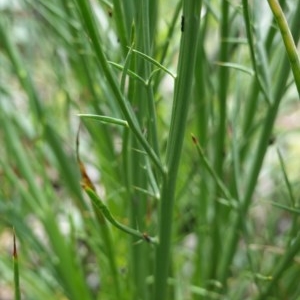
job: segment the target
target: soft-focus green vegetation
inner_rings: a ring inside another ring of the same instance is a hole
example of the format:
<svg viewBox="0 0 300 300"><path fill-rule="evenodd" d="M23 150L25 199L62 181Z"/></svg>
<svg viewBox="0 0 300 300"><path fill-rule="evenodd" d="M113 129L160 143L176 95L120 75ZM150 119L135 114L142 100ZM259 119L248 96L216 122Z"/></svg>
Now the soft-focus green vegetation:
<svg viewBox="0 0 300 300"><path fill-rule="evenodd" d="M138 299L144 300L191 299L299 299L300 251L299 122L300 65L296 47L300 36L300 1L276 1L134 0L51 0L23 0L1 5L0 18L0 143L0 299L7 299Z"/></svg>

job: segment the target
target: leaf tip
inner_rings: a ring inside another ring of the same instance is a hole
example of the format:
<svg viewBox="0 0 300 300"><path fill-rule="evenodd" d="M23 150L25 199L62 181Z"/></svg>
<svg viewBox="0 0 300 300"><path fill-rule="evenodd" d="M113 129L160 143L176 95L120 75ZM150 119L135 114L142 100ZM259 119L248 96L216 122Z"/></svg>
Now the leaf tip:
<svg viewBox="0 0 300 300"><path fill-rule="evenodd" d="M18 255L17 253L16 238L15 230L13 228L13 258L16 259L17 259Z"/></svg>
<svg viewBox="0 0 300 300"><path fill-rule="evenodd" d="M194 135L194 134L191 133L192 140L195 145L199 144L198 143L198 140L197 139Z"/></svg>

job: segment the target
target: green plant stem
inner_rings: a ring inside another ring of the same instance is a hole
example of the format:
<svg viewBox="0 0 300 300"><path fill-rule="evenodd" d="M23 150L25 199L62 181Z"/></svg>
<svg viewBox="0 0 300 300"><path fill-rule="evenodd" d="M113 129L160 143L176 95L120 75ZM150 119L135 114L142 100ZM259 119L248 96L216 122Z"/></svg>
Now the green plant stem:
<svg viewBox="0 0 300 300"><path fill-rule="evenodd" d="M218 119L218 124L215 146L215 160L214 165L217 176L222 179L223 177L223 165L226 151L225 146L225 140L227 128L227 96L229 77L229 68L221 67L219 71L218 101L218 109L217 113ZM222 219L222 205L218 201L214 201L214 214L212 224L212 237L213 241L212 256L210 260L211 264L211 278L216 278L216 272L219 262L219 258L221 246L221 241L220 234ZM221 30L220 35L221 42L220 51L220 62L228 62L228 44L226 40L229 35L229 4L227 0L222 0L222 17L220 26ZM218 197L219 190L216 185L216 197Z"/></svg>
<svg viewBox="0 0 300 300"><path fill-rule="evenodd" d="M190 99L191 88L192 86L197 45L198 33L200 21L200 14L202 1L196 0L185 0L183 3L184 29L182 34L178 67L178 76L175 82L175 89L169 137L168 141L166 158L167 166L167 174L164 178L162 189L161 203L159 217L159 243L156 254L155 271L155 278L153 299L167 299L167 282L170 258L171 247L172 219L174 204L176 182L185 130L186 122Z"/></svg>
<svg viewBox="0 0 300 300"><path fill-rule="evenodd" d="M128 125L127 121L111 117L99 115L89 114L78 114L79 117L83 119L90 119L95 120L99 122L104 123L120 125L126 127L128 127Z"/></svg>
<svg viewBox="0 0 300 300"><path fill-rule="evenodd" d="M146 92L147 105L147 109L149 117L149 122L148 126L149 134L149 138L152 143L151 143L156 154L159 158L159 150L157 132L157 126L155 105L154 100L153 89L151 84L148 84ZM149 13L150 6L149 0L141 0L142 18L141 22L142 26L141 30L142 36L142 45L143 53L151 55L151 47L152 41L150 33L151 26ZM151 73L151 68L149 63L146 60L143 64L144 74L146 78L150 78L149 77ZM154 12L157 10L153 9L153 3L151 6L152 18L155 19ZM157 1L150 1L151 2L155 2L157 5Z"/></svg>
<svg viewBox="0 0 300 300"><path fill-rule="evenodd" d="M108 221L117 228L135 237L150 243L157 244L157 240L155 237L151 237L146 234L122 224L115 220L115 219L111 214L107 207L104 204L99 197L91 188L87 187L84 188L86 192L90 198L93 204L103 215L107 221Z"/></svg>
<svg viewBox="0 0 300 300"><path fill-rule="evenodd" d="M197 135L199 138L200 145L205 149L207 149L208 137L209 133L210 103L208 95L209 93L209 81L206 75L208 72L208 62L206 53L204 48L209 18L205 17L200 27L196 62L195 75L195 82L193 91L195 95L194 104L198 115L197 122ZM197 221L197 237L199 242L196 250L197 258L194 262L196 268L193 281L196 285L204 287L205 286L209 275L208 268L210 266L207 257L208 249L210 245L210 237L204 232L203 228L207 223L207 218L206 218L209 200L210 199L207 187L207 179L208 173L205 168L201 168L198 171L201 179L199 187L199 198L202 201L196 201ZM193 300L205 299L205 297L200 295L194 294Z"/></svg>
<svg viewBox="0 0 300 300"><path fill-rule="evenodd" d="M148 21L149 26L148 30L149 32L149 36L150 46L152 49L155 48L155 40L157 29L158 12L159 10L160 1L156 0L147 0L148 4L147 3L148 8L149 22Z"/></svg>
<svg viewBox="0 0 300 300"><path fill-rule="evenodd" d="M219 89L218 94L219 100L218 111L219 117L218 132L216 140L215 168L218 176L222 178L224 155L224 148L226 132L226 121L227 107L226 103L228 86L228 81L229 69L221 67L219 71ZM220 61L224 63L228 61L228 43L225 41L229 34L229 5L228 1L224 0L222 2L222 11L221 32L221 38Z"/></svg>
<svg viewBox="0 0 300 300"><path fill-rule="evenodd" d="M129 33L131 30L133 23L133 19L135 12L135 1L137 0L128 0L125 2L123 2L123 8L124 14L123 14L125 22L126 31Z"/></svg>
<svg viewBox="0 0 300 300"><path fill-rule="evenodd" d="M271 48L273 42L277 32L277 29L275 25L276 21L273 14L273 17L272 24L269 28L269 31L265 40L265 47L267 50ZM279 2L282 9L282 10L286 10L285 9L287 5L287 4L286 0L280 0Z"/></svg>
<svg viewBox="0 0 300 300"><path fill-rule="evenodd" d="M192 140L196 147L200 158L202 163L203 163L205 168L213 179L218 188L222 193L224 197L226 197L227 200L232 200L233 198L230 192L222 181L218 176L213 168L210 164L204 153L195 136L193 134L192 136Z"/></svg>
<svg viewBox="0 0 300 300"><path fill-rule="evenodd" d="M277 0L268 0L269 5L273 13L274 17L276 20L281 33L282 37L286 50L291 66L299 96L300 98L300 62L295 43L287 22L283 12L279 3Z"/></svg>
<svg viewBox="0 0 300 300"><path fill-rule="evenodd" d="M140 84L140 82L131 80L129 84L131 89L128 92L128 98L135 109L138 122L140 126L147 136L147 138L157 156L159 157L158 150L159 149L157 136L156 117L152 85L148 79L150 77L152 66L148 58L153 56L151 47L152 41L150 33L151 26L150 17L151 12L149 0L137 0L135 4L136 13L134 19L135 28L134 43L137 49L138 55L134 55L132 61L132 68L138 75L145 79L145 84ZM129 188L129 194L131 213L131 227L137 226L143 230L147 230L147 211L149 208L149 196L140 190L146 191L149 186L146 162L149 159L144 155L135 151L129 151L130 159L131 163L128 176L131 176L131 185ZM132 271L132 279L134 290L134 298L147 300L150 297L149 288L145 283L146 279L151 273L149 261L144 257L149 257L151 249L144 244L142 244L137 247L132 247L131 251ZM139 145L137 139L133 137L131 140L131 149L138 149ZM133 54L136 51L132 50Z"/></svg>

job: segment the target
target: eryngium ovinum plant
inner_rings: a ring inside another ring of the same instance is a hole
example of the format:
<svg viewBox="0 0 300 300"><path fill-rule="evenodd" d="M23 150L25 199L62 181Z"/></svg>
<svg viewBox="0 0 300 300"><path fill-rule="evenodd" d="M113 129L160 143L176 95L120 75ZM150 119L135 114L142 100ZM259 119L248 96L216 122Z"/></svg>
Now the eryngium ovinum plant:
<svg viewBox="0 0 300 300"><path fill-rule="evenodd" d="M112 0L102 1L72 0L27 0L2 5L0 23L1 100L0 199L0 273L0 299L33 299L141 299L145 300L190 299L298 299L299 295L299 185L299 61L297 50L300 32L300 1L203 1Z"/></svg>

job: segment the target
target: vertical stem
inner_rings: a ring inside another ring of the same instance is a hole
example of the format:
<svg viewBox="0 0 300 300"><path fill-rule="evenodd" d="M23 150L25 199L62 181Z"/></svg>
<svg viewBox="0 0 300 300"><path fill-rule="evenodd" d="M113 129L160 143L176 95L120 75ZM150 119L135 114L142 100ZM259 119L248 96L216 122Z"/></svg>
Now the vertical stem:
<svg viewBox="0 0 300 300"><path fill-rule="evenodd" d="M223 178L223 168L225 148L225 140L227 124L226 125L227 113L227 97L228 83L229 69L221 67L219 72L218 109L218 125L216 137L215 158L215 169L217 174L219 178ZM222 219L221 214L221 205L218 201L214 201L214 216L212 224L212 233L213 243L211 262L211 277L215 278L217 268L219 259L219 252L221 247L220 232ZM229 26L228 22L229 16L229 4L227 0L222 0L222 14L220 40L221 45L220 52L220 61L225 63L228 59L228 43L226 42L229 32Z"/></svg>
<svg viewBox="0 0 300 300"><path fill-rule="evenodd" d="M163 180L159 225L159 243L156 254L155 274L155 278L153 299L167 299L167 281L171 251L172 218L174 206L176 182L184 137L186 121L189 105L191 88L192 86L197 45L198 33L200 21L201 1L197 0L185 0L183 3L183 18L184 23L182 27L182 34L178 66L178 76L175 83L175 89L171 123L166 155L167 167L167 173Z"/></svg>
<svg viewBox="0 0 300 300"><path fill-rule="evenodd" d="M209 114L210 116L209 106L208 87L209 83L205 74L208 74L208 65L207 58L204 47L204 43L206 36L206 30L208 23L208 18L206 17L201 24L201 29L199 33L199 37L196 62L197 69L195 69L195 83L194 87L195 101L194 105L198 115L197 122L197 127L200 146L205 150L208 142L209 122ZM207 171L203 168L200 168L199 172L202 179L199 188L200 191L198 200L195 208L197 212L197 237L198 241L196 250L197 256L194 262L195 266L195 271L193 280L195 285L200 286L205 286L208 274L207 270L209 266L207 257L207 253L210 253L209 247L210 237L202 230L203 226L207 225L207 216L209 196L210 196L207 189L207 183L205 179L208 175ZM205 299L203 296L194 294L193 300Z"/></svg>
<svg viewBox="0 0 300 300"><path fill-rule="evenodd" d="M153 22L151 23L150 17L154 18L152 19L157 20L153 13L157 10L150 10L150 5L149 0L142 0L142 19L141 23L142 27L141 29L142 41L142 52L147 54L151 54L151 45L153 41L150 34L151 30L151 26L154 26ZM144 96L147 102L149 119L147 128L149 132L149 139L152 146L157 155L159 154L158 140L157 136L156 117L154 98L153 93L153 89L152 85L147 85L147 94ZM143 66L144 72L143 72L146 79L150 77L151 69L149 63L143 60ZM152 11L152 15L150 16L149 15Z"/></svg>
<svg viewBox="0 0 300 300"><path fill-rule="evenodd" d="M149 41L151 41L150 47L154 46L154 44L157 28L157 19L159 8L159 1L157 0L150 0L148 4L149 20L149 33L150 37Z"/></svg>
<svg viewBox="0 0 300 300"><path fill-rule="evenodd" d="M129 34L130 33L133 23L133 18L136 10L135 9L135 0L125 0L127 1L122 1L123 3L123 8L124 14L123 14L126 30ZM120 1L122 0L118 0Z"/></svg>
<svg viewBox="0 0 300 300"><path fill-rule="evenodd" d="M218 128L216 153L215 162L215 166L218 176L222 178L223 165L224 157L224 149L226 126L226 115L227 111L226 102L228 86L228 78L229 68L220 67L219 78L219 105L218 109L219 117L219 124ZM220 61L225 63L228 59L228 44L225 39L228 37L229 27L228 21L229 9L229 4L227 0L223 0L222 9L221 33L221 37Z"/></svg>
<svg viewBox="0 0 300 300"><path fill-rule="evenodd" d="M158 154L158 141L156 131L156 116L152 86L151 84L146 87L133 79L130 83L131 88L130 99L136 111L137 118L140 126L147 137L156 154ZM150 275L149 252L149 247L144 243L132 248L133 277L135 290L135 299L149 299L149 294L146 283L146 278ZM152 56L151 49L151 41L150 31L151 27L150 16L151 13L149 0L136 0L135 6L136 12L135 18L136 34L136 39L135 44L137 49L148 56ZM147 230L147 225L146 220L149 197L145 194L133 188L130 188L131 210L131 222L134 227L138 226L142 231ZM138 153L135 151L131 151L131 181L133 186L147 190L149 184L146 171L145 170L147 157L143 154ZM148 79L151 73L151 67L149 62L135 55L135 59L132 64L132 69L146 80ZM132 149L138 149L140 145L136 139L132 139Z"/></svg>

